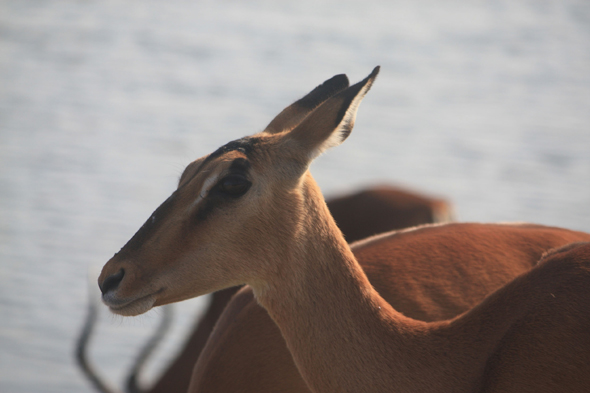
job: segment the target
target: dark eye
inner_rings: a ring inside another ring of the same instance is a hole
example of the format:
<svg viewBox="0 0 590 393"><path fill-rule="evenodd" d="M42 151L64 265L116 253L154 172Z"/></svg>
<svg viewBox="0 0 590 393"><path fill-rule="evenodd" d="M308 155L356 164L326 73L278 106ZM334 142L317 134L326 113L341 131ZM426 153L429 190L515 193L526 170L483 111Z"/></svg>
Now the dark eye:
<svg viewBox="0 0 590 393"><path fill-rule="evenodd" d="M218 192L234 197L239 197L245 194L249 189L252 183L246 179L243 175L234 174L230 174L221 180L216 187Z"/></svg>

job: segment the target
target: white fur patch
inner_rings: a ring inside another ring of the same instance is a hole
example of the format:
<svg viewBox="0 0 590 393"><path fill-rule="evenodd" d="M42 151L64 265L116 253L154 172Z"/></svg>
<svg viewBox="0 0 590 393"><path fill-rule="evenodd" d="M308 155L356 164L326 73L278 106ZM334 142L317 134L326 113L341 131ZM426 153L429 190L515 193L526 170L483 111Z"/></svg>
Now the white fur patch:
<svg viewBox="0 0 590 393"><path fill-rule="evenodd" d="M341 121L328 138L314 150L310 152L310 159L314 159L328 149L340 145L349 135L354 125L358 109L362 100L370 88L372 84L371 82L367 83L363 87L351 102L346 112Z"/></svg>
<svg viewBox="0 0 590 393"><path fill-rule="evenodd" d="M194 202L190 205L189 210L192 210L198 206L203 199L207 196L211 189L217 182L220 176L220 171L211 175L204 181L200 191L199 192L197 197Z"/></svg>

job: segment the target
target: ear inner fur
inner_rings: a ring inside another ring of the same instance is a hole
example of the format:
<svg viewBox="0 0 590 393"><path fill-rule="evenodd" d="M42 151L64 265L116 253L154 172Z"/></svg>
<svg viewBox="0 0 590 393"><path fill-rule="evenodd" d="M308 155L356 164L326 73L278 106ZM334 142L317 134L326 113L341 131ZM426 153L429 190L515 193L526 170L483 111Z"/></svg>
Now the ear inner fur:
<svg viewBox="0 0 590 393"><path fill-rule="evenodd" d="M329 148L336 146L343 142L349 135L352 130L359 105L362 100L372 85L379 72L380 67L378 65L367 78L330 98L312 113L292 131L289 133L288 138L297 141L306 155L308 160L310 161Z"/></svg>

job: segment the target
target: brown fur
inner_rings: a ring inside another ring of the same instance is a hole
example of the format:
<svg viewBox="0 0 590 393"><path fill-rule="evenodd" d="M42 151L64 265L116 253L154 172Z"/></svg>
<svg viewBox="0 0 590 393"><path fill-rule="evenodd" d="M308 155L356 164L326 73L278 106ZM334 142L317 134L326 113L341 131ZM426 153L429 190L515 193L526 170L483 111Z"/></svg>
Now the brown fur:
<svg viewBox="0 0 590 393"><path fill-rule="evenodd" d="M391 186L382 185L365 189L355 193L327 199L328 209L348 242L353 242L381 232L423 224L436 222L441 219L448 220L452 218L452 207L446 200L429 197ZM241 287L233 287L214 293L203 317L198 319L191 334L178 355L170 364L160 378L146 393L183 393L187 391L194 367L216 322L233 294ZM225 390L221 388L216 391L232 391L235 389ZM250 341L257 341L255 336ZM271 341L269 346L275 343ZM290 354L286 353L290 360ZM362 257L359 262L363 263ZM223 375L222 369L219 374Z"/></svg>
<svg viewBox="0 0 590 393"><path fill-rule="evenodd" d="M375 291L330 215L317 185L307 170L311 160L326 149L341 143L352 129L358 105L377 75L376 68L368 78L333 96L311 113L291 131L256 134L256 148L251 151L229 147L210 159L197 160L197 174L183 182L165 205L165 215L152 217L141 231L141 242L133 240L105 265L99 279L104 301L114 312L123 315L138 315L155 306L170 303L243 283L250 285L256 298L278 326L299 371L309 388L315 392L471 392L486 389L490 391L521 391L523 386L539 391L557 391L555 380L561 375L568 375L567 386L559 386L559 391L585 391L590 381L590 365L586 360L589 317L587 310L590 302L587 247L556 255L486 298L480 305L451 321L425 322L409 318L398 312ZM236 159L248 161L251 165L246 177L249 187L246 193L233 197L223 188ZM550 372L538 361L558 358ZM204 220L197 219L202 208L213 206ZM577 342L582 351L572 354L572 347ZM520 363L515 375L510 365ZM545 341L558 343L540 347ZM536 359L528 358L531 348Z"/></svg>
<svg viewBox="0 0 590 393"><path fill-rule="evenodd" d="M546 250L573 242L584 240L590 241L590 234L557 228L526 224L479 224L458 223L429 226L382 235L351 245L352 250L377 292L399 312L411 318L428 321L449 319L479 303L484 297L518 275L533 268ZM295 365L278 328L264 309L257 304L250 288L244 288L230 301L205 347L194 371L190 392L310 392Z"/></svg>
<svg viewBox="0 0 590 393"><path fill-rule="evenodd" d="M146 393L183 393L187 391L194 366L212 331L215 325L226 305L240 287L232 287L217 292L211 297L211 301L204 315L198 319L195 328L184 345L180 353L176 356L162 375Z"/></svg>

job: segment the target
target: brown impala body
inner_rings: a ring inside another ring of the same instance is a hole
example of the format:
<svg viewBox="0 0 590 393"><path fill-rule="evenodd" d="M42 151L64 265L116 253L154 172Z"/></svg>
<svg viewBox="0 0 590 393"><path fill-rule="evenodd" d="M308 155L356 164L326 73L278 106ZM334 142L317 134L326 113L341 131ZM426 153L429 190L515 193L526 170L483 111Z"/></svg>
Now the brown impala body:
<svg viewBox="0 0 590 393"><path fill-rule="evenodd" d="M151 308L241 284L249 284L255 296L279 328L303 380L313 392L363 392L586 391L590 383L590 300L589 245L556 254L487 297L482 303L451 321L425 322L409 318L394 309L374 289L330 215L319 188L307 170L311 161L325 150L341 143L351 133L358 106L377 75L377 68L366 79L346 89L333 89L334 81L345 77L337 76L279 114L262 133L226 144L215 152L188 165L177 189L154 213L139 231L104 267L99 280L104 303L119 315L139 315Z"/></svg>
<svg viewBox="0 0 590 393"><path fill-rule="evenodd" d="M456 316L480 302L486 295L535 266L544 253L553 248L580 241L590 241L590 234L558 228L527 224L491 224L454 223L442 225L431 225L377 236L351 245L354 254L375 289L397 311L408 317L425 321L445 320ZM278 328L263 307L259 306L250 288L246 287L229 302L201 354L194 372L189 392L240 392L244 393L267 392L297 393L310 392L295 365Z"/></svg>
<svg viewBox="0 0 590 393"><path fill-rule="evenodd" d="M354 193L328 199L327 205L333 218L349 243L383 232L429 223L444 222L453 220L453 210L450 204L442 199L429 197L395 187L383 185L364 189ZM232 287L214 293L203 317L199 319L197 324L178 356L174 359L161 377L146 393L183 393L187 391L194 366L215 324L231 298L240 287ZM138 379L134 374L133 383ZM141 390L134 386L133 391ZM221 389L217 391L233 391ZM411 296L410 292L405 296Z"/></svg>

